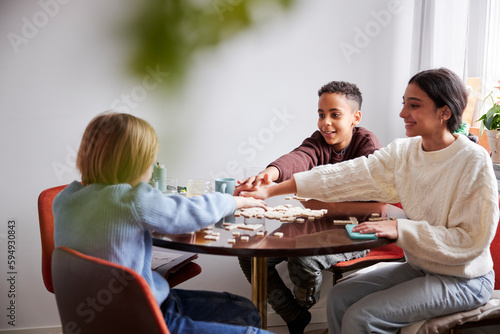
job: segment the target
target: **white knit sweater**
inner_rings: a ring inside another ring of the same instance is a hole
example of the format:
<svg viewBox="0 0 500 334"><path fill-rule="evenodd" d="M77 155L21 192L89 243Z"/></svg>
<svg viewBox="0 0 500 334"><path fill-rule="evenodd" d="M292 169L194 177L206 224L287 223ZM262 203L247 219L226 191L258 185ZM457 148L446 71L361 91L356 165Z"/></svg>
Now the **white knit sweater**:
<svg viewBox="0 0 500 334"><path fill-rule="evenodd" d="M353 201L376 201L392 203L401 202L408 219L398 219L398 237L396 244L404 250L407 261L415 267L434 273L470 278L482 276L492 269L493 263L489 250L489 246L495 234L499 218L498 188L490 157L482 147L472 142L465 136L457 135L457 139L445 149L432 152L423 151L421 137L399 139L368 157L362 157L333 165L319 166L307 172L299 173L294 175L297 186L297 195L330 202Z"/></svg>

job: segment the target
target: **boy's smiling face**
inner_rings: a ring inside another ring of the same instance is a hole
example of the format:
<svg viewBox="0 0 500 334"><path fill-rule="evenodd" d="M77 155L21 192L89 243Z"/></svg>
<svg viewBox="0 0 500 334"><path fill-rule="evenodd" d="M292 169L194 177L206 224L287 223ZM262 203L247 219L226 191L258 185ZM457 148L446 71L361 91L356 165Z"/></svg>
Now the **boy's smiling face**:
<svg viewBox="0 0 500 334"><path fill-rule="evenodd" d="M361 117L361 112L353 106L354 102L350 102L343 94L331 93L324 93L319 97L318 108L318 128L326 142L338 153L348 146L352 138L352 130L355 125L359 124Z"/></svg>

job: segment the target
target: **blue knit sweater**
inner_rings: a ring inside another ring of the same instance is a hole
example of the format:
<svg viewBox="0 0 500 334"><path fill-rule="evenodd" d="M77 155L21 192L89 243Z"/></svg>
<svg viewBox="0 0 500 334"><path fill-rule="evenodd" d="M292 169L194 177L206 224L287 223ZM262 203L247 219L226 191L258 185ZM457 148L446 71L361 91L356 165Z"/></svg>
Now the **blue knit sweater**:
<svg viewBox="0 0 500 334"><path fill-rule="evenodd" d="M75 180L55 198L53 206L55 230L54 235L56 247L65 246L86 254L107 260L133 269L145 278L159 304L165 300L169 292L169 285L162 276L151 270L152 246L152 237L150 231L177 234L191 232L215 223L235 210L235 202L231 195L218 193L208 194L191 198L180 196L165 197L161 192L142 182L133 188L128 184L109 185L95 184L84 186Z"/></svg>

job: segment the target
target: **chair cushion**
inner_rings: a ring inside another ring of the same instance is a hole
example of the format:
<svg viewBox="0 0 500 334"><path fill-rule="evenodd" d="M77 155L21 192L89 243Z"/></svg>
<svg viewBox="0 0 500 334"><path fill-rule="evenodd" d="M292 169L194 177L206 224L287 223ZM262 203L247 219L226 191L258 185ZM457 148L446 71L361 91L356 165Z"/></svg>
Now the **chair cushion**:
<svg viewBox="0 0 500 334"><path fill-rule="evenodd" d="M342 268L346 267L365 261L373 261L378 260L382 261L387 260L395 260L403 258L404 254L403 250L399 247L392 243L392 244L387 245L379 247L373 249L364 257L346 261L339 262L331 268Z"/></svg>
<svg viewBox="0 0 500 334"><path fill-rule="evenodd" d="M418 322L401 330L401 334L417 334L440 333L459 325L470 322L484 321L484 320L497 318L500 324L500 290L495 290L490 300L484 305L472 310L455 313Z"/></svg>
<svg viewBox="0 0 500 334"><path fill-rule="evenodd" d="M165 278L166 278L168 282L170 287L172 288L196 276L201 273L202 269L199 265L193 262L189 262L184 265L180 270L174 272L170 272Z"/></svg>
<svg viewBox="0 0 500 334"><path fill-rule="evenodd" d="M497 233L490 246L490 250L494 265L493 267L496 274L495 281L495 290L500 290L500 228L497 232Z"/></svg>
<svg viewBox="0 0 500 334"><path fill-rule="evenodd" d="M388 266L395 265L399 263L397 262L379 262L377 263L372 265L356 271L338 280L337 283L338 283L363 274L381 268Z"/></svg>

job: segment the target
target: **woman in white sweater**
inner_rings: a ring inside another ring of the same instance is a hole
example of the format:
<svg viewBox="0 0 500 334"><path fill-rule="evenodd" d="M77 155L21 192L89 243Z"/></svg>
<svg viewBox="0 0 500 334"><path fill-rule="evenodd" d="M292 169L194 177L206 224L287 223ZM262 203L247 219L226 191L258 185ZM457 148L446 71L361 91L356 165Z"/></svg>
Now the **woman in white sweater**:
<svg viewBox="0 0 500 334"><path fill-rule="evenodd" d="M495 234L499 218L497 184L490 157L485 150L462 135L452 134L461 124L462 113L467 103L467 92L463 83L457 75L444 68L419 72L410 81L403 97L403 106L400 116L404 120L407 139L399 139L371 155L333 165L324 165L296 175L291 180L268 187L262 187L241 195L264 199L273 196L289 193L331 202L348 201L376 201L392 203L400 202L408 218L393 221L367 222L361 224L353 230L362 233L370 233L396 240L396 244L404 250L407 262L384 268L351 279L334 286L328 297L327 310L330 333L397 333L399 329L421 320L478 307L490 299L494 284L494 271L489 246Z"/></svg>

